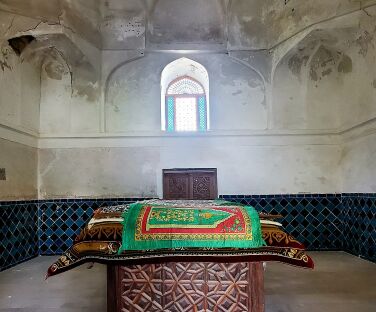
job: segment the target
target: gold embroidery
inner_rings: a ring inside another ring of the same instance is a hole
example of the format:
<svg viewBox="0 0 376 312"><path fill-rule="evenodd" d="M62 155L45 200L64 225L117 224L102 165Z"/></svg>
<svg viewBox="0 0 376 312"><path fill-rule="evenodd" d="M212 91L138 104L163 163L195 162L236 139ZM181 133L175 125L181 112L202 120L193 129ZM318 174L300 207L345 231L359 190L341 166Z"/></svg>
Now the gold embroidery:
<svg viewBox="0 0 376 312"><path fill-rule="evenodd" d="M252 230L252 226L251 221L246 211L240 208L240 211L243 216L245 223L245 233L224 233L202 234L196 234L192 233L182 234L178 233L158 234L142 234L142 221L145 213L148 206L143 206L141 209L136 222L135 241L150 240L187 240L185 239L194 240L219 240L223 239L244 240L253 240ZM219 208L227 208L222 206ZM234 207L229 207L232 209Z"/></svg>

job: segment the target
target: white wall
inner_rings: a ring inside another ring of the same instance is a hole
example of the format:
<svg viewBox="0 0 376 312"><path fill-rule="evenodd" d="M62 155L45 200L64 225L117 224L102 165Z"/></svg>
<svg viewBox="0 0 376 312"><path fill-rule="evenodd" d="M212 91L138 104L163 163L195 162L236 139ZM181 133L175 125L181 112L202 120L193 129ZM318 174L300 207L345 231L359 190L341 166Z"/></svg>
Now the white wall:
<svg viewBox="0 0 376 312"><path fill-rule="evenodd" d="M36 146L36 141L35 137L39 130L40 75L40 70L36 65L20 59L9 46L5 45L1 47L0 60L0 168L5 168L6 174L6 181L0 181L0 200L29 199L37 199L38 194L37 187L38 172L37 163L38 152L36 148L31 147L26 145ZM10 141L16 141L21 142L24 144L15 143Z"/></svg>
<svg viewBox="0 0 376 312"><path fill-rule="evenodd" d="M19 56L18 57L9 46L5 45L1 48L0 59L0 123L23 131L34 133L38 133L39 129L39 114L40 92L40 71L37 65L27 62L22 62Z"/></svg>
<svg viewBox="0 0 376 312"><path fill-rule="evenodd" d="M5 137L5 131L13 131L14 135L7 134L5 138L16 141L20 133L34 139L39 149L39 169L33 157L31 162L25 161L25 171L31 180L23 183L34 185L39 181L41 198L59 197L154 196L162 194L161 173L163 168L184 167L218 167L219 194L269 194L306 192L325 193L375 190L371 176L374 161L372 155L374 140L366 139L347 140L349 128L362 124L372 124L376 114L376 50L374 21L364 12L354 28L354 21L348 26L339 24L327 31L312 32L300 43L291 44L281 61L274 65L273 50L268 51L262 64L252 59L252 54L241 60L221 52L203 51L184 55L201 64L209 71L211 132L197 135L161 133L160 90L160 76L165 66L183 55L165 51L111 50L101 51L86 41L64 34L52 35L39 42L49 48L33 51L23 63L8 46L0 58L0 137ZM18 182L22 190L13 192L11 187L2 190L0 197L30 197L34 193ZM14 148L3 143L1 153L13 155ZM32 175L38 169L38 178ZM24 144L29 144L27 139L22 139ZM51 50L48 43L57 48ZM220 39L217 44L223 49Z"/></svg>
<svg viewBox="0 0 376 312"><path fill-rule="evenodd" d="M276 194L305 192L320 193L340 192L340 168L338 164L338 160L341 154L340 146L332 145L261 146L208 144L203 140L191 138L181 138L176 140L174 144L165 144L165 146L145 147L78 148L60 149L44 149L40 150L39 166L41 183L40 188L40 198L63 197L101 197L162 196L162 169L173 168L202 168L209 167L218 169L218 188L219 194Z"/></svg>
<svg viewBox="0 0 376 312"><path fill-rule="evenodd" d="M0 138L0 168L5 168L6 174L6 181L0 180L0 200L9 200L34 199L38 199L37 182L38 172L37 149L20 144L11 142Z"/></svg>
<svg viewBox="0 0 376 312"><path fill-rule="evenodd" d="M376 39L374 39L365 44L358 45L348 51L353 61L352 70L351 75L347 75L343 81L343 87L341 93L341 102L339 112L342 122L342 128L349 128L372 119L376 117L376 62ZM363 34L367 39L360 37L359 42L369 39L366 34Z"/></svg>
<svg viewBox="0 0 376 312"><path fill-rule="evenodd" d="M97 127L96 119L89 113L75 114L76 118L85 122L93 119L93 126L87 137L71 124L65 139L58 139L47 128L40 141L40 198L63 197L162 196L162 169L181 167L214 167L218 169L219 194L277 194L306 192L311 193L341 193L341 145L340 136L335 134L342 124L338 111L344 97L344 81L351 72L339 72L336 68L343 58L338 58L329 74L325 74L326 66L315 67L326 55L326 50L316 49L306 67L302 66L301 76L297 76L288 60L277 68L272 87L272 98L268 97L267 88L262 77L251 68L224 54L195 54L186 56L205 66L209 73L210 85L211 133L196 136L169 134L160 131L160 75L165 66L182 55L167 53L151 53L134 60L114 62L118 52L107 51L101 67L111 74L103 79L103 115L98 114L103 120L103 133ZM58 104L59 108L49 109L45 117L46 121L57 119L71 120L64 96L60 102L46 96L43 101L43 106ZM49 87L45 90L68 90L68 75L64 83L57 81L54 89ZM318 71L318 81L312 80L311 66ZM80 138L72 138L76 132ZM269 120L273 121L269 127Z"/></svg>
<svg viewBox="0 0 376 312"><path fill-rule="evenodd" d="M117 69L108 79L105 92L105 117L106 131L110 133L153 131L158 132L161 127L160 108L161 92L160 81L162 71L167 64L182 56L176 55L159 53L151 53L140 59L125 64ZM238 130L265 129L267 125L267 111L264 84L262 78L250 68L238 63L226 55L222 54L204 54L186 56L202 65L209 71L210 91L210 122L212 130Z"/></svg>
<svg viewBox="0 0 376 312"><path fill-rule="evenodd" d="M376 193L376 149L376 134L374 133L345 143L343 149L341 157L341 166L343 171L342 178L342 191L346 193L359 192L372 193Z"/></svg>

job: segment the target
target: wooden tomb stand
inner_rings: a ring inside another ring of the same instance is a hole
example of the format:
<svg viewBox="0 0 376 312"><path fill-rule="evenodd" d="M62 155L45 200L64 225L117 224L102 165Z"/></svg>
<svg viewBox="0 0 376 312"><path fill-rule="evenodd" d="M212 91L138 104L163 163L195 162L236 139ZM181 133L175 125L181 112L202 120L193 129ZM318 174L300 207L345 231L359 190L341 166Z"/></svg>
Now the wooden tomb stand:
<svg viewBox="0 0 376 312"><path fill-rule="evenodd" d="M169 263L126 266L116 265L108 267L107 281L108 297L108 312L143 311L200 312L219 311L230 312L264 312L264 295L263 266L260 262L246 263L180 262L169 262ZM213 199L217 197L217 169L165 169L163 173L163 187L165 199Z"/></svg>
<svg viewBox="0 0 376 312"><path fill-rule="evenodd" d="M245 263L228 263L186 262L172 262L170 263L127 266L116 265L108 266L107 273L107 294L108 312L143 311L199 312L219 311L234 312L264 312L264 287L263 266L261 262Z"/></svg>

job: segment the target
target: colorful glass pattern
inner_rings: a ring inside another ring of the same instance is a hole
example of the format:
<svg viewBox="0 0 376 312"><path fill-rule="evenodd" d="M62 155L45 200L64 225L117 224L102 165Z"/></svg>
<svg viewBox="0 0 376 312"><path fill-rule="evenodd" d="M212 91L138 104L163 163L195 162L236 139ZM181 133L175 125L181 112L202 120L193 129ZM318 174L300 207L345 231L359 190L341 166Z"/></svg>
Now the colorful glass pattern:
<svg viewBox="0 0 376 312"><path fill-rule="evenodd" d="M197 110L196 97L179 97L175 99L176 103L176 109L175 113L176 117L175 130L178 131L197 131Z"/></svg>
<svg viewBox="0 0 376 312"><path fill-rule="evenodd" d="M166 94L166 130L170 132L175 131L207 131L207 113L205 91L202 85L194 79L187 76L184 76L172 82L168 88Z"/></svg>
<svg viewBox="0 0 376 312"><path fill-rule="evenodd" d="M179 95L188 94L193 95L200 94L204 94L205 92L203 88L199 83L194 80L189 78L190 77L185 77L183 78L178 80L170 85L167 90L167 95Z"/></svg>
<svg viewBox="0 0 376 312"><path fill-rule="evenodd" d="M170 96L168 97L167 98L167 131L174 131L175 122L174 121L174 114L175 116L174 107L174 97Z"/></svg>
<svg viewBox="0 0 376 312"><path fill-rule="evenodd" d="M204 95L198 98L198 103L199 121L199 130L202 131L206 131L207 129L207 122L206 107L206 103Z"/></svg>

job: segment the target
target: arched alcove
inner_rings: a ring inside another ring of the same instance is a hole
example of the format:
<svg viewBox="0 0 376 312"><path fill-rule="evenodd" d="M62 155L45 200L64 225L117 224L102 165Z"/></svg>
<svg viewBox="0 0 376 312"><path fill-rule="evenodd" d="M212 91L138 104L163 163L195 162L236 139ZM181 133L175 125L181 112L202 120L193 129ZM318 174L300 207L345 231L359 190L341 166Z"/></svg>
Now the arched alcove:
<svg viewBox="0 0 376 312"><path fill-rule="evenodd" d="M197 103L200 103L203 98L206 104L205 121L206 121L205 130L210 129L209 88L209 76L205 67L199 63L187 58L183 57L168 64L163 70L161 76L161 127L163 131L168 130L166 126L166 109L169 99L171 103L172 97L167 97L167 90L172 83L179 81L180 78L186 78L187 81L197 84L203 88L202 92L196 93L197 99ZM183 94L188 92L187 90L183 90ZM197 96L201 94L201 97ZM185 81L181 79L180 81Z"/></svg>

